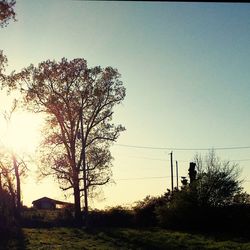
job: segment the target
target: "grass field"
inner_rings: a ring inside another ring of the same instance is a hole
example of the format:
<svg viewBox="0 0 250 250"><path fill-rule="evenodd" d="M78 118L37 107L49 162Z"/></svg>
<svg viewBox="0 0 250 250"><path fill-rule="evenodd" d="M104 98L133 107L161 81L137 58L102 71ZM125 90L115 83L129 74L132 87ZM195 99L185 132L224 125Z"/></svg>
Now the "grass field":
<svg viewBox="0 0 250 250"><path fill-rule="evenodd" d="M250 249L250 242L241 237L224 236L219 234L217 236L213 236L165 230L156 228L149 230L127 229L100 229L87 232L85 230L72 228L62 228L37 229L23 228L23 236L16 240L12 240L1 245L1 249L60 249L98 249L102 250L109 249L185 249Z"/></svg>

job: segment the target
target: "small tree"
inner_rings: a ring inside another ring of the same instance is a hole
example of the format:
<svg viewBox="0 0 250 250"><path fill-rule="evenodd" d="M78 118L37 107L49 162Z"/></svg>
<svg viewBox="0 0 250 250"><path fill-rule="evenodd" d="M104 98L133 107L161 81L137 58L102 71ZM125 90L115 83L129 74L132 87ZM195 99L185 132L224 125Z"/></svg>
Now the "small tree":
<svg viewBox="0 0 250 250"><path fill-rule="evenodd" d="M4 184L12 198L13 207L15 208L16 216L19 220L21 215L21 177L25 176L27 171L27 167L24 161L24 157L21 157L15 152L11 149L6 147L1 147L0 152L0 187L2 188ZM5 111L4 116L7 126L7 127L10 125L12 116L17 107L18 102L15 98L12 106L9 111Z"/></svg>
<svg viewBox="0 0 250 250"><path fill-rule="evenodd" d="M22 206L21 197L21 181L22 177L25 177L27 172L27 167L22 157L21 157L5 148L1 148L0 151L0 189L5 190L9 191L7 192L11 195L13 210L14 208L16 218L20 220L21 214L21 204Z"/></svg>
<svg viewBox="0 0 250 250"><path fill-rule="evenodd" d="M227 161L223 161L216 155L214 150L211 150L204 158L199 155L195 155L195 162L197 166L197 179L196 183L198 203L199 202L201 206L211 206L215 207L227 205L233 201L233 197L237 194L242 190L241 183L239 179L240 172L238 164Z"/></svg>

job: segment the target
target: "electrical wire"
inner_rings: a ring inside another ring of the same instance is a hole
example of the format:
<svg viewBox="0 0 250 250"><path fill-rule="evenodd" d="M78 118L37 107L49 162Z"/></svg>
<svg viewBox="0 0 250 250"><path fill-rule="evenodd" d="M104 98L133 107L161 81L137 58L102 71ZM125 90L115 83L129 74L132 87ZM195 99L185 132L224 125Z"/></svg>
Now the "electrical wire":
<svg viewBox="0 0 250 250"><path fill-rule="evenodd" d="M148 160L157 161L161 161L165 162L170 160L166 158L167 159L159 158L155 158L140 156L122 156L124 158L130 158L141 159ZM231 161L231 159L228 161L239 162L246 161L250 161L250 159L232 159ZM176 160L179 162L190 162L190 160ZM120 157L120 156L118 157L119 159Z"/></svg>
<svg viewBox="0 0 250 250"><path fill-rule="evenodd" d="M149 176L147 177L135 177L127 178L123 178L113 179L116 181L125 181L136 180L140 180L155 179L164 179L172 177L170 176L155 176L151 177ZM245 179L245 180L242 181L244 182L250 182L250 180L249 179ZM183 176L179 176L180 179Z"/></svg>
<svg viewBox="0 0 250 250"><path fill-rule="evenodd" d="M170 178L170 176L156 176L152 177L140 177L126 178L115 179L115 181L119 181L130 180L138 180L153 179L161 179Z"/></svg>
<svg viewBox="0 0 250 250"><path fill-rule="evenodd" d="M143 146L134 145L122 144L114 144L114 146L126 147L131 148L146 149L161 150L165 150L182 151L195 151L212 150L210 149L217 150L235 150L246 149L250 149L250 146L243 146L225 147L220 147L202 148L183 148L165 147L161 147Z"/></svg>

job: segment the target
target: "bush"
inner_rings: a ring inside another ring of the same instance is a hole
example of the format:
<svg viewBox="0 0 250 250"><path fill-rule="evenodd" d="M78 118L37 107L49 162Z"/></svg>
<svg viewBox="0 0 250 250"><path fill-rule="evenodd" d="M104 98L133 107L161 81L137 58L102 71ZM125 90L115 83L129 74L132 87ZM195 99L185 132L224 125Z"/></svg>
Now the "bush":
<svg viewBox="0 0 250 250"><path fill-rule="evenodd" d="M156 226L157 224L157 220L155 211L157 206L158 207L161 206L166 203L167 197L167 195L163 196L157 197L153 197L147 196L144 200L137 202L136 206L132 209L134 209L135 219L135 225L138 226L144 226L142 227L149 226Z"/></svg>
<svg viewBox="0 0 250 250"><path fill-rule="evenodd" d="M22 218L21 223L22 221L22 226L30 228L37 228L39 227L46 228L58 226L71 226L74 224L74 220L73 213L70 209L66 208L65 209L49 210L39 210L32 208L27 208L29 209L25 209L22 213Z"/></svg>
<svg viewBox="0 0 250 250"><path fill-rule="evenodd" d="M55 224L58 226L72 226L76 223L75 222L72 209L65 207L67 208L64 208L58 211L58 213L55 219Z"/></svg>
<svg viewBox="0 0 250 250"><path fill-rule="evenodd" d="M168 228L179 228L196 227L199 216L199 210L197 206L196 198L193 192L189 192L191 191L184 189L182 190L176 190L171 194L169 194L169 199L165 203L160 206L156 206L156 213L158 221L160 226Z"/></svg>
<svg viewBox="0 0 250 250"><path fill-rule="evenodd" d="M120 227L128 227L133 226L134 222L134 215L132 211L126 208L119 206L111 208L104 210L96 210L90 211L89 218L89 225L92 226L101 226Z"/></svg>
<svg viewBox="0 0 250 250"><path fill-rule="evenodd" d="M165 228L172 229L192 229L204 231L218 230L223 231L236 230L250 230L250 205L248 204L240 203L216 207L212 206L200 206L199 201L198 203L196 192L188 187L187 187L179 191L174 191L171 198L162 205L156 207L156 212L158 221L160 226Z"/></svg>

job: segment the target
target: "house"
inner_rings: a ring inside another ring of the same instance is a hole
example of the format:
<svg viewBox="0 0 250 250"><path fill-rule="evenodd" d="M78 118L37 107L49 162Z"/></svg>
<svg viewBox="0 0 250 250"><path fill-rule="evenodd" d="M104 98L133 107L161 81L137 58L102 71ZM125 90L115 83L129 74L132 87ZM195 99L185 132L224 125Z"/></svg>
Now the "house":
<svg viewBox="0 0 250 250"><path fill-rule="evenodd" d="M70 203L56 200L46 197L42 197L42 198L35 200L32 203L34 208L41 209L47 209L51 210L58 209L66 208L71 208L75 205L72 203Z"/></svg>

